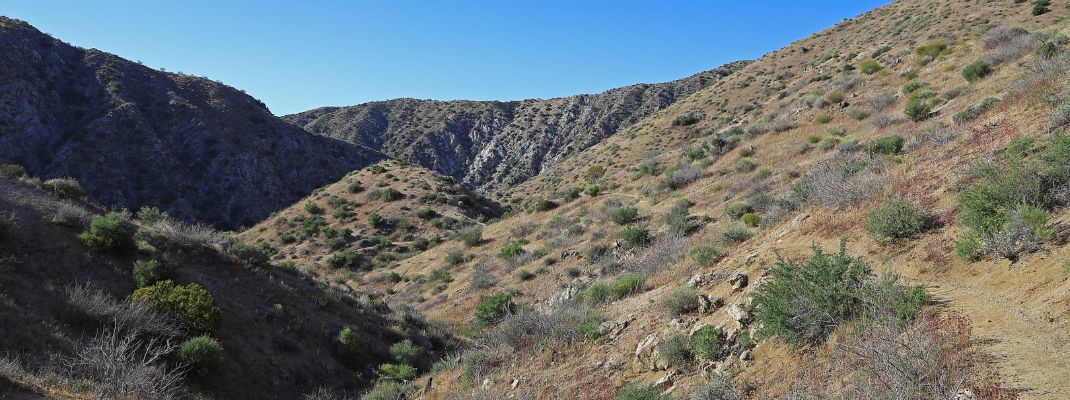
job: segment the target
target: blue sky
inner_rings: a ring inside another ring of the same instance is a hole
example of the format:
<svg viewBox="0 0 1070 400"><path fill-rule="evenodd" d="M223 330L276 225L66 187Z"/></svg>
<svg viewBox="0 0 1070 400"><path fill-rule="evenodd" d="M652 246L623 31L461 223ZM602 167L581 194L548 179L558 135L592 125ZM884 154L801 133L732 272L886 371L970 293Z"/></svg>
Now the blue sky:
<svg viewBox="0 0 1070 400"><path fill-rule="evenodd" d="M3 0L0 14L25 20L43 31L75 45L102 49L153 67L208 77L242 89L265 102L278 115L329 105L345 105L401 97L444 99L502 100L555 97L581 93L593 93L638 82L659 82L679 78L735 60L754 58L890 1L886 0L816 1L556 1L481 0L477 1L275 1L271 0L195 1L93 1Z"/></svg>

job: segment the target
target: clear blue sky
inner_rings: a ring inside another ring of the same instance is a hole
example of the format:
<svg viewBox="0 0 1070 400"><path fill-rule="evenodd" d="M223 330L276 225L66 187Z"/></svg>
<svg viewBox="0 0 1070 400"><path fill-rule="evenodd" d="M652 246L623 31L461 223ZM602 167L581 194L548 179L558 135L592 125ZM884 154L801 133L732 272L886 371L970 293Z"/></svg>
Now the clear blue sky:
<svg viewBox="0 0 1070 400"><path fill-rule="evenodd" d="M537 0L425 1L310 1L238 0L224 1L2 0L0 14L28 21L43 31L75 45L101 49L158 68L212 78L247 91L280 115L328 105L345 105L401 97L444 99L503 100L552 97L595 92L632 83L669 81L739 59L752 59L890 1L886 0L800 1Z"/></svg>

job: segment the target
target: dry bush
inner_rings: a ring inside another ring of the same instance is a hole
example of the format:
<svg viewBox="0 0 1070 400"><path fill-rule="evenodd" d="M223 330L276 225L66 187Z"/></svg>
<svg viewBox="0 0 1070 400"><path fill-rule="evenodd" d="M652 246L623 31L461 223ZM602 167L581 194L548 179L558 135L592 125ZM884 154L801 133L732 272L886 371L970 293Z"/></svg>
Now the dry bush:
<svg viewBox="0 0 1070 400"><path fill-rule="evenodd" d="M81 206L70 202L63 202L56 210L52 218L52 222L58 225L72 227L84 227L90 214Z"/></svg>
<svg viewBox="0 0 1070 400"><path fill-rule="evenodd" d="M792 117L785 112L772 114L766 125L767 128L777 133L781 133L794 128L798 125Z"/></svg>
<svg viewBox="0 0 1070 400"><path fill-rule="evenodd" d="M127 329L144 332L163 337L176 337L182 333L178 325L172 319L153 310L151 305L147 302L127 302L118 300L103 291L91 288L88 284L67 287L65 291L66 299L69 306L84 317L99 322L105 321L123 326Z"/></svg>
<svg viewBox="0 0 1070 400"><path fill-rule="evenodd" d="M517 238L525 237L534 232L536 226L534 222L530 221L524 221L514 225L511 229L510 233L512 237Z"/></svg>
<svg viewBox="0 0 1070 400"><path fill-rule="evenodd" d="M493 264L486 262L482 262L474 267L469 284L469 289L475 291L489 288L494 286L498 281L493 272L494 268Z"/></svg>
<svg viewBox="0 0 1070 400"><path fill-rule="evenodd" d="M961 129L957 127L951 126L942 121L933 121L924 127L921 132L912 137L903 147L903 152L911 152L921 148L926 145L933 145L942 147L949 143L961 134Z"/></svg>
<svg viewBox="0 0 1070 400"><path fill-rule="evenodd" d="M805 369L795 380L788 399L846 398L855 399L949 399L966 392L974 393L977 399L1006 399L1014 397L1001 389L999 377L988 365L983 354L975 348L971 339L971 325L963 316L928 314L909 323L881 322L869 324L839 343L827 360L816 366Z"/></svg>
<svg viewBox="0 0 1070 400"><path fill-rule="evenodd" d="M896 96L885 93L869 93L863 96L863 102L869 110L875 114L879 114L896 102Z"/></svg>
<svg viewBox="0 0 1070 400"><path fill-rule="evenodd" d="M206 225L198 223L193 224L167 219L163 219L138 231L136 238L147 242L158 249L166 251L174 251L185 249L211 246L223 242L223 236L214 229Z"/></svg>
<svg viewBox="0 0 1070 400"><path fill-rule="evenodd" d="M65 365L71 376L77 379L87 379L93 382L92 390L95 397L105 399L173 399L180 398L184 373L184 368L172 368L167 365L166 360L178 346L169 339L143 338L139 329L127 329L120 323L115 323L113 326L102 330L79 349L74 356L65 361Z"/></svg>
<svg viewBox="0 0 1070 400"><path fill-rule="evenodd" d="M799 189L805 200L837 209L842 209L865 201L880 193L886 182L886 178L883 174L885 167L882 161L875 159L867 159L847 157L837 157L820 164L801 178Z"/></svg>
<svg viewBox="0 0 1070 400"><path fill-rule="evenodd" d="M656 187L658 191L669 190L676 190L685 187L691 183L705 176L705 171L699 166L689 163L680 163L676 169L668 173L659 180Z"/></svg>
<svg viewBox="0 0 1070 400"><path fill-rule="evenodd" d="M1010 28L1002 26L997 26L983 33L980 40L985 49L989 50L988 54L984 57L984 60L994 65L1014 60L1026 54L1034 51L1040 42L1040 38L1036 35L1032 34L1025 30L1020 28Z"/></svg>
<svg viewBox="0 0 1070 400"><path fill-rule="evenodd" d="M659 236L641 252L624 260L619 268L624 271L638 273L644 275L653 275L679 263L690 247L687 241L682 236L667 234Z"/></svg>
<svg viewBox="0 0 1070 400"><path fill-rule="evenodd" d="M576 343L596 337L601 318L597 313L582 305L566 304L546 311L526 310L507 315L491 329L482 333L478 341L483 345L494 348L505 346L517 350L529 350L535 347L550 344L566 345Z"/></svg>

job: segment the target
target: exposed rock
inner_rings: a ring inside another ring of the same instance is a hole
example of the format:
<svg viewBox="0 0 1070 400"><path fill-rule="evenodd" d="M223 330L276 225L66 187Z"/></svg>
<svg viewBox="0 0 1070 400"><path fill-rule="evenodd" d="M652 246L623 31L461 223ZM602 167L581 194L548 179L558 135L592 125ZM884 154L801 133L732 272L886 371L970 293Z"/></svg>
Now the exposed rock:
<svg viewBox="0 0 1070 400"><path fill-rule="evenodd" d="M749 321L751 317L751 313L747 308L740 304L731 304L726 310L727 314L741 327L745 326Z"/></svg>
<svg viewBox="0 0 1070 400"><path fill-rule="evenodd" d="M673 370L668 373L654 382L653 386L658 388L662 388L666 386L671 386L675 380L681 373L677 370Z"/></svg>
<svg viewBox="0 0 1070 400"><path fill-rule="evenodd" d="M958 391L952 398L952 400L976 400L977 398L976 394L972 390L968 388L963 388Z"/></svg>
<svg viewBox="0 0 1070 400"><path fill-rule="evenodd" d="M641 340L634 353L635 357L633 361L633 370L637 373L661 370L665 369L666 365L656 353L656 348L660 338L655 334L651 334Z"/></svg>
<svg viewBox="0 0 1070 400"><path fill-rule="evenodd" d="M603 321L599 326L599 335L603 338L614 339L622 333L635 318L634 316L620 321Z"/></svg>
<svg viewBox="0 0 1070 400"><path fill-rule="evenodd" d="M482 383L481 387L483 388L481 389L487 390L491 389L494 385L494 381L490 378L485 378Z"/></svg>
<svg viewBox="0 0 1070 400"><path fill-rule="evenodd" d="M701 287L709 283L709 279L707 275L699 273L692 277L687 283L688 286L695 288Z"/></svg>
<svg viewBox="0 0 1070 400"><path fill-rule="evenodd" d="M748 361L752 360L752 352L749 350L745 350L740 353L739 358L742 361Z"/></svg>
<svg viewBox="0 0 1070 400"><path fill-rule="evenodd" d="M656 84L640 84L614 89L598 94L586 94L560 98L501 102L497 101L444 101L399 99L367 103L348 107L325 107L287 116L285 119L314 133L375 149L392 157L423 166L453 177L474 188L487 191L521 182L534 176L551 165L580 152L627 127L747 65L750 62L737 62L675 81Z"/></svg>
<svg viewBox="0 0 1070 400"><path fill-rule="evenodd" d="M699 307L698 312L702 314L711 314L724 305L724 300L720 297L710 297L705 294L700 294L699 299Z"/></svg>
<svg viewBox="0 0 1070 400"><path fill-rule="evenodd" d="M749 280L747 274L738 273L728 281L732 286L733 291L739 291L748 286Z"/></svg>

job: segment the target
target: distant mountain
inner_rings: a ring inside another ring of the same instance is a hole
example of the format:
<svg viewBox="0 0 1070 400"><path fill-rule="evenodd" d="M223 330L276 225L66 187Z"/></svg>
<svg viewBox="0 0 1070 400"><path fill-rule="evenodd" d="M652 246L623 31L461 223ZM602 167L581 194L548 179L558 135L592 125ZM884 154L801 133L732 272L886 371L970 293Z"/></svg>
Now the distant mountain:
<svg viewBox="0 0 1070 400"><path fill-rule="evenodd" d="M400 99L367 103L348 107L325 107L282 117L313 133L372 148L392 157L420 165L453 177L474 188L489 191L529 179L556 162L590 147L623 128L629 126L749 64L741 61L675 81L656 84L640 84L614 89L598 94L587 94L544 100L500 101L443 101Z"/></svg>
<svg viewBox="0 0 1070 400"><path fill-rule="evenodd" d="M0 17L0 163L23 164L32 174L46 178L73 176L87 189L91 202L124 207L156 206L183 220L204 220L228 229L251 224L303 197L316 188L383 157L361 146L310 134L273 116L264 104L237 89L204 78L158 71L98 50L78 48L55 39L21 21Z"/></svg>

